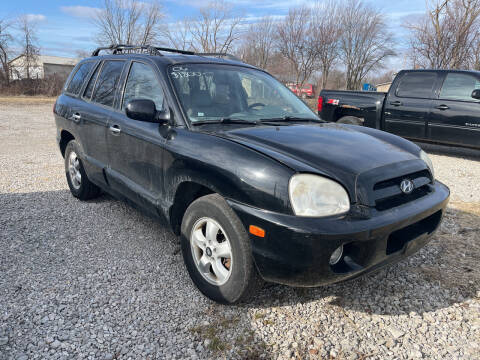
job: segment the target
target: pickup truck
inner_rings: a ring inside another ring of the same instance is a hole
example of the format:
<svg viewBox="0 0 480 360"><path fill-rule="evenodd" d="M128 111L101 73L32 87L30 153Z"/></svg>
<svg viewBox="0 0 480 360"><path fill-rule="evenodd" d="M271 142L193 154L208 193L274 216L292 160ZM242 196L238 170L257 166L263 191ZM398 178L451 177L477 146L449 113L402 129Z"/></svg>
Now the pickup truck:
<svg viewBox="0 0 480 360"><path fill-rule="evenodd" d="M411 139L416 140L476 148L480 148L480 72L476 71L441 70L407 70L399 72L387 93L351 91L322 90L318 99L318 114L324 121L361 125L378 129Z"/></svg>
<svg viewBox="0 0 480 360"><path fill-rule="evenodd" d="M292 83L288 83L287 86L294 94L303 99L310 98L314 98L315 96L315 86L312 84L303 84L305 85L301 86L298 84Z"/></svg>

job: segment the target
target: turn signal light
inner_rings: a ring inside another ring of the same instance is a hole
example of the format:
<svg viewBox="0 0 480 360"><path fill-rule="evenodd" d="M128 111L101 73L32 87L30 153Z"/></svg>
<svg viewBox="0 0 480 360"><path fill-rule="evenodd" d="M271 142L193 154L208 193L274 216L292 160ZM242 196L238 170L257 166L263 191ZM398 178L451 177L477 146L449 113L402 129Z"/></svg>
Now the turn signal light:
<svg viewBox="0 0 480 360"><path fill-rule="evenodd" d="M250 225L249 228L249 232L254 235L260 237L265 237L265 230L262 229L262 228L252 225Z"/></svg>

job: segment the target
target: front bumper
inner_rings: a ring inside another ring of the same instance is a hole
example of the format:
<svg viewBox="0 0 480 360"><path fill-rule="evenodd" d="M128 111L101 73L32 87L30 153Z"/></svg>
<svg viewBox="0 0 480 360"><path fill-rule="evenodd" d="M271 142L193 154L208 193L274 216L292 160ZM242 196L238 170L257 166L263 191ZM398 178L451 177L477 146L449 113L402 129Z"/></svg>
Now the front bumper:
<svg viewBox="0 0 480 360"><path fill-rule="evenodd" d="M449 189L437 180L428 195L406 204L387 211L377 211L373 209L369 218L350 216L319 218L308 218L270 212L229 200L229 204L242 221L247 230L251 224L264 228L266 234L264 238L250 235L254 260L260 274L265 280L295 286L320 286L350 279L398 261L414 253L426 244L440 223L449 199ZM329 262L332 251L344 244L344 256L338 264L331 266Z"/></svg>

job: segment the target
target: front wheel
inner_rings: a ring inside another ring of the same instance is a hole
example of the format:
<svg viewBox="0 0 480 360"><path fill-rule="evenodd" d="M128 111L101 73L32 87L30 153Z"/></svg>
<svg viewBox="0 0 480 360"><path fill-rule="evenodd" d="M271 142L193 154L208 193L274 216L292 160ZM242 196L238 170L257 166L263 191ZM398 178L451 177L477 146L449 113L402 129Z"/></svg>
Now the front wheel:
<svg viewBox="0 0 480 360"><path fill-rule="evenodd" d="M191 279L203 294L214 301L225 304L233 304L249 297L258 287L261 283L254 267L250 242L248 235L242 223L223 198L217 194L211 194L198 199L187 208L182 222L181 233L181 243L184 260Z"/></svg>

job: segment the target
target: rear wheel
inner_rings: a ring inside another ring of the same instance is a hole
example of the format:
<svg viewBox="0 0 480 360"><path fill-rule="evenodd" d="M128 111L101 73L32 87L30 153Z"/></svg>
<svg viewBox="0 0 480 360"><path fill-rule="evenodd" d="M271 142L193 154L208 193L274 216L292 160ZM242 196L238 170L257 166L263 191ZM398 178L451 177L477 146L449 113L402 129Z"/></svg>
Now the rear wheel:
<svg viewBox="0 0 480 360"><path fill-rule="evenodd" d="M360 118L352 116L344 116L337 121L337 123L350 124L362 126L363 125L363 121Z"/></svg>
<svg viewBox="0 0 480 360"><path fill-rule="evenodd" d="M82 200L88 200L97 197L101 191L97 186L90 182L85 172L82 161L78 155L78 151L79 147L77 142L75 140L71 140L66 146L65 155L65 167L67 182L72 195Z"/></svg>
<svg viewBox="0 0 480 360"><path fill-rule="evenodd" d="M225 304L232 304L247 298L256 290L261 283L254 267L249 237L243 225L236 215L222 197L217 194L211 194L198 199L187 208L182 222L181 233L182 252L187 269L193 282L204 295L217 302Z"/></svg>

